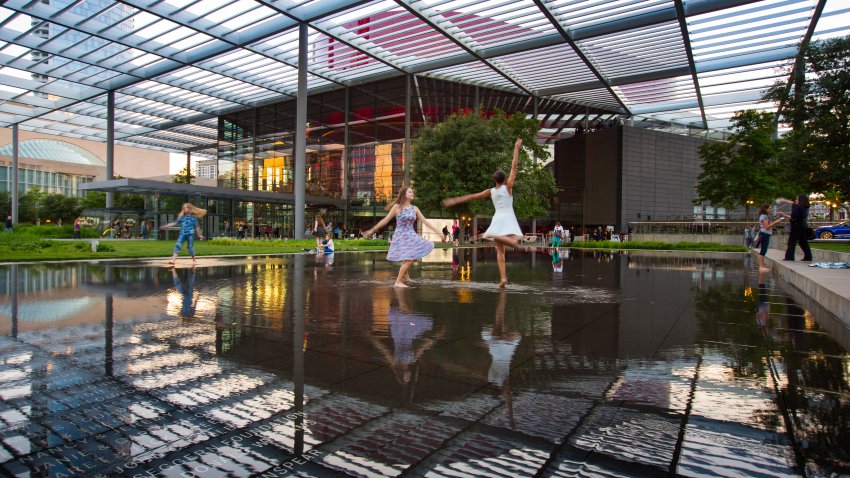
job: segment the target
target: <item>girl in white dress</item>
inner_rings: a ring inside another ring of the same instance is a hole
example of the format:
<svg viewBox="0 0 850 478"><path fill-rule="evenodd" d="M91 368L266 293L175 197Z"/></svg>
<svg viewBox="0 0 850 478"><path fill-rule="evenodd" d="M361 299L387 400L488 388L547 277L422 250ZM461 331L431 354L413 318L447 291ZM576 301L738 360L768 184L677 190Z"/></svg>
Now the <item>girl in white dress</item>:
<svg viewBox="0 0 850 478"><path fill-rule="evenodd" d="M495 207L495 213L492 219L490 226L481 237L487 239L493 239L496 245L497 253L497 260L500 276L500 287L505 287L507 281L505 263L505 247L516 247L518 239L523 235L513 210L513 187L515 180L519 154L522 144L522 140L518 138L515 143L510 174L506 176L504 171L498 170L492 175L496 186L481 192L444 200L443 204L448 207L473 200L491 198Z"/></svg>

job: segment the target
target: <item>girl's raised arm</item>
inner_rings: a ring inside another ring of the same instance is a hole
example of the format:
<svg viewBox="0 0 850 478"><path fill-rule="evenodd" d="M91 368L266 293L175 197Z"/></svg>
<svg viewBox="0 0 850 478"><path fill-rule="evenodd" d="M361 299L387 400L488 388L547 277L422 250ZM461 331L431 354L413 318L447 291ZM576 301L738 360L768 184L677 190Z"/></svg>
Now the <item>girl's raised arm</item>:
<svg viewBox="0 0 850 478"><path fill-rule="evenodd" d="M490 188L479 193L475 193L457 197L444 199L442 202L444 206L449 207L462 203L464 203L472 200L483 199L489 198L491 193Z"/></svg>
<svg viewBox="0 0 850 478"><path fill-rule="evenodd" d="M522 138L517 138L514 149L512 161L511 168L509 175L506 181L506 185L510 194L512 194L512 191L516 176L516 172L518 164L518 159L522 144Z"/></svg>
<svg viewBox="0 0 850 478"><path fill-rule="evenodd" d="M438 235L442 235L442 232L439 230L428 221L417 207L414 207L415 212L419 221L423 224L427 226Z"/></svg>
<svg viewBox="0 0 850 478"><path fill-rule="evenodd" d="M365 237L371 236L372 233L376 230L381 229L384 227L397 215L399 208L398 204L394 204L386 216L377 224L371 228L366 231L361 231L361 235Z"/></svg>
<svg viewBox="0 0 850 478"><path fill-rule="evenodd" d="M173 227L178 224L178 221L175 221L164 225L159 228L160 230L164 230L168 228Z"/></svg>

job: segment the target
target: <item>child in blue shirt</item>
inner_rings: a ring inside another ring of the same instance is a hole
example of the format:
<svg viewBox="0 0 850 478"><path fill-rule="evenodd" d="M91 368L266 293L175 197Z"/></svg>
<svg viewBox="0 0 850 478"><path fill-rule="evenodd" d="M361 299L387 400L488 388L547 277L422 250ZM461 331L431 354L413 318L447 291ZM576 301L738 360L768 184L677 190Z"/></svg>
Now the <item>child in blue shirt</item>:
<svg viewBox="0 0 850 478"><path fill-rule="evenodd" d="M325 254L334 254L334 245L333 240L330 233L327 233L324 240L322 242L322 247L321 251Z"/></svg>
<svg viewBox="0 0 850 478"><path fill-rule="evenodd" d="M197 207L189 203L184 203L182 207L181 212L176 221L165 225L160 228L160 230L179 225L180 227L180 232L173 250L173 255L168 264L174 265L178 256L181 252L183 243L187 243L187 250L195 263L194 239L196 233L199 240L205 239L200 228L199 218L203 218L207 211Z"/></svg>

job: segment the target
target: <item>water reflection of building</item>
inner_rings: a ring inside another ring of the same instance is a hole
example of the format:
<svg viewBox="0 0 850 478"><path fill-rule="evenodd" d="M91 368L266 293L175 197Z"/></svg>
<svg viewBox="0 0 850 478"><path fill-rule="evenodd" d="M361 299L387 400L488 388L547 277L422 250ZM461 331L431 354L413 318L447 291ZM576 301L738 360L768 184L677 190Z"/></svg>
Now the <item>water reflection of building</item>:
<svg viewBox="0 0 850 478"><path fill-rule="evenodd" d="M234 265L198 269L198 291L223 300L238 295L229 324L203 314L190 323L163 313L140 321L121 320L108 304L145 286L167 297L171 272L154 269L90 266L76 268L85 293L102 293L105 305L98 324L67 324L52 331L23 331L16 341L0 340L0 346L24 347L33 360L7 364L24 375L14 406L32 399L37 413L20 415L33 426L29 444L43 440L36 428L59 413L48 404L72 400L77 410L111 418L117 408L126 424L138 419L134 411L145 410L150 421L138 426L144 433L105 430L107 437L92 439L107 446L116 435L133 443L118 456L162 446L158 432L186 427L187 436L203 436L204 445L228 440L210 417L268 438L275 445L231 444L260 467L307 444L322 449L321 471L336 470L355 461L365 475L394 467L423 466L413 472L459 473L472 464L516 471L517 449L543 464L554 452L591 459L596 454L609 464L655 473L674 462L672 457L704 432L725 438L746 437L752 449L742 456L772 473L782 458L771 400L769 376L755 368L761 358L782 357L780 391L804 423L803 429L821 463L834 458L846 433L846 404L833 398L848 396L841 348L820 334L801 335L806 319L776 319L772 339L783 345L771 351L757 344L733 349L704 343L722 338L744 344L747 331L758 333L752 313L729 312L714 304L748 303L743 284L692 270L676 259L669 268L628 267L621 254L608 261L590 255L583 265L573 255L565 267L564 292L580 274L583 285L602 281L618 290L618 297L603 296L593 303L566 296L556 301L531 293L511 295L504 318L522 337L509 368L515 430L501 395L480 387L488 381L491 361L479 335L493 320L494 294L485 288L472 290L477 303L458 304L450 293L436 294L415 302L416 312L426 314L452 338L423 354L414 407L399 407L399 385L393 373L379 365L371 337L392 332L375 324L373 315L392 306L390 287L376 287L355 268L348 277L344 257L332 273L301 256L300 270L289 261L252 266ZM623 318L633 292L655 303L681 293L695 300L696 313L685 304L680 321L702 324L689 345L677 325L639 313ZM284 310L279 332L263 326L244 308L256 306L260 317L273 307ZM654 332L628 347L629 329L640 326L672 330L668 337ZM699 458L730 462L725 442L717 440ZM284 282L284 299L263 300L278 277ZM304 410L311 422L299 426L280 411ZM774 309L778 316L796 313L790 302ZM375 274L389 281L392 270L383 267ZM149 466L168 465L179 451ZM738 266L731 261L714 265L730 271ZM689 352L687 345L700 346L700 358ZM300 406L296 389L307 384ZM596 292L589 287L582 290L586 301ZM480 267L490 267L487 257L477 258ZM38 277L38 266L30 269L29 281ZM179 414L192 409L191 421ZM430 458L419 463L417 452ZM179 409L170 417L161 411ZM89 395L93 387L104 395ZM548 263L541 261L548 280Z"/></svg>
<svg viewBox="0 0 850 478"><path fill-rule="evenodd" d="M8 266L0 268L0 293L4 297L0 304L0 323L4 332L14 327L20 332L38 330L55 331L68 326L87 324L97 324L102 322L106 291L115 297L112 306L117 313L118 320L133 320L158 313L162 310L161 304L151 300L149 287L157 282L151 270L142 268L120 268L85 263L59 266L47 265L34 267ZM14 293L16 302L11 301Z"/></svg>

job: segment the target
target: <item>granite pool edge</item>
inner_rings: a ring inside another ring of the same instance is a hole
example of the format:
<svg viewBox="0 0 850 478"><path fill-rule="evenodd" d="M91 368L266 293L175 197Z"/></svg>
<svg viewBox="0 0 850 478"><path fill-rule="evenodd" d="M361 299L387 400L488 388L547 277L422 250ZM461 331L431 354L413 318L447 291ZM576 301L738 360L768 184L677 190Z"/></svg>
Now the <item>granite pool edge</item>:
<svg viewBox="0 0 850 478"><path fill-rule="evenodd" d="M780 279L804 295L815 303L821 308L834 316L846 327L850 328L850 297L845 297L813 279L787 266L783 262L767 256L764 261Z"/></svg>

